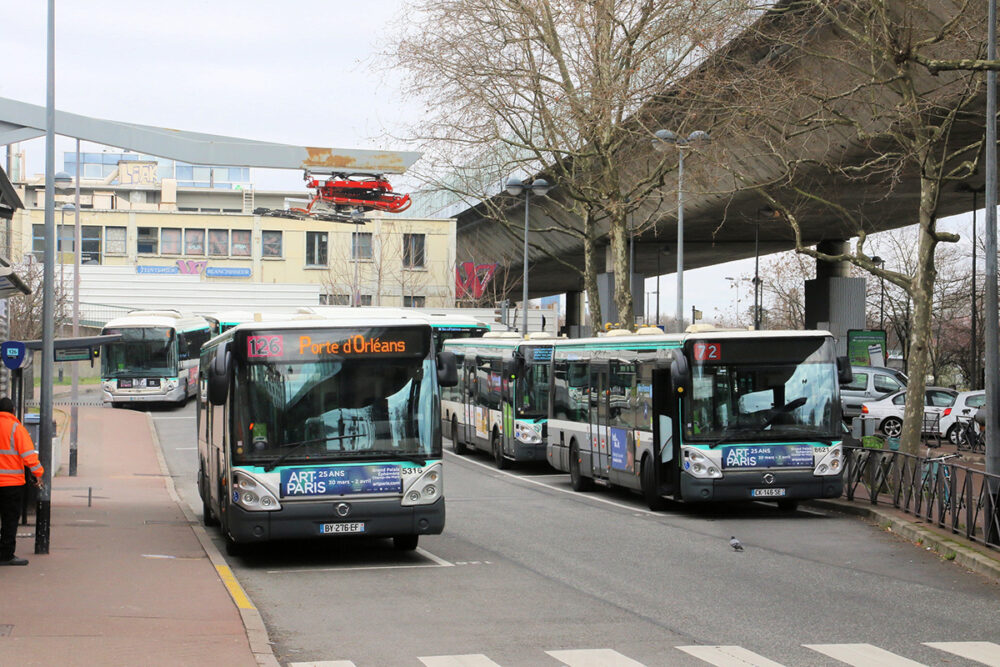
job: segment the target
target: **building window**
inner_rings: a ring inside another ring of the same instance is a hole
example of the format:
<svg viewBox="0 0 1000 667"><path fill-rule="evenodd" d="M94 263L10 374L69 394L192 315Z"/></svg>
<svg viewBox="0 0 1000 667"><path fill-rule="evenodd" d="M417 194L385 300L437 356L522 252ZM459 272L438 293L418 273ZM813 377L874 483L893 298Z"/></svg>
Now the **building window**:
<svg viewBox="0 0 1000 667"><path fill-rule="evenodd" d="M421 308L425 307L426 297L424 296L403 296L403 306L406 307Z"/></svg>
<svg viewBox="0 0 1000 667"><path fill-rule="evenodd" d="M137 252L140 254L158 254L158 235L159 229L152 227L139 227L137 230L138 234L137 239Z"/></svg>
<svg viewBox="0 0 1000 667"><path fill-rule="evenodd" d="M228 230L211 229L208 234L209 244L209 256L229 256L229 234Z"/></svg>
<svg viewBox="0 0 1000 667"><path fill-rule="evenodd" d="M182 245L182 231L178 228L163 228L161 231L161 246L162 254L177 255L181 255Z"/></svg>
<svg viewBox="0 0 1000 667"><path fill-rule="evenodd" d="M425 234L403 234L403 264L404 268L423 268L425 264Z"/></svg>
<svg viewBox="0 0 1000 667"><path fill-rule="evenodd" d="M205 231L201 229L185 229L185 255L205 255Z"/></svg>
<svg viewBox="0 0 1000 667"><path fill-rule="evenodd" d="M373 256L372 245L372 234L369 232L354 232L352 235L352 259L357 260L371 260Z"/></svg>
<svg viewBox="0 0 1000 667"><path fill-rule="evenodd" d="M81 264L101 264L102 228L99 226L91 226L81 226Z"/></svg>
<svg viewBox="0 0 1000 667"><path fill-rule="evenodd" d="M306 232L306 256L305 260L306 266L326 266L328 262L327 255L327 232Z"/></svg>
<svg viewBox="0 0 1000 667"><path fill-rule="evenodd" d="M320 294L320 305L333 305L346 306L350 305L350 296L345 294Z"/></svg>
<svg viewBox="0 0 1000 667"><path fill-rule="evenodd" d="M232 256L247 257L251 256L251 234L250 230L234 230L231 232L232 238Z"/></svg>
<svg viewBox="0 0 1000 667"><path fill-rule="evenodd" d="M127 236L125 227L109 227L105 227L105 254L118 256L127 254L127 246L126 242Z"/></svg>
<svg viewBox="0 0 1000 667"><path fill-rule="evenodd" d="M262 232L262 257L282 257L282 231L266 230Z"/></svg>
<svg viewBox="0 0 1000 667"><path fill-rule="evenodd" d="M359 306L372 306L372 295L359 295Z"/></svg>
<svg viewBox="0 0 1000 667"><path fill-rule="evenodd" d="M38 224L33 224L32 229L33 234L32 241L32 253L38 262L44 262L44 252L45 246L44 229L44 225Z"/></svg>

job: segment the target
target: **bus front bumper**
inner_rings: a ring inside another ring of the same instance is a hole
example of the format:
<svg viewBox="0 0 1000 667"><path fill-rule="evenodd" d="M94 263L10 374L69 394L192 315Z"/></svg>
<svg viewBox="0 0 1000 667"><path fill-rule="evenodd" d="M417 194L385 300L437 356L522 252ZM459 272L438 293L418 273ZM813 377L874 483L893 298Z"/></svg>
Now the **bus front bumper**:
<svg viewBox="0 0 1000 667"><path fill-rule="evenodd" d="M184 386L180 386L170 391L158 391L152 392L144 389L134 390L136 393L129 393L131 390L118 390L114 393L104 390L103 392L103 403L121 403L123 404L145 402L181 402L185 397L185 390Z"/></svg>
<svg viewBox="0 0 1000 667"><path fill-rule="evenodd" d="M281 510L270 512L250 512L232 504L228 506L228 528L233 539L239 543L265 542L270 540L299 539L317 537L388 537L408 535L428 535L439 534L443 531L445 520L445 505L443 497L429 505L400 507L400 498L366 500L346 498L332 498L324 501L284 502ZM325 534L321 532L323 524L364 523L364 532ZM346 504L349 508L346 517L338 511L338 506Z"/></svg>
<svg viewBox="0 0 1000 667"><path fill-rule="evenodd" d="M815 476L810 468L804 471L762 470L727 472L722 479L702 479L681 473L681 497L685 502L767 500L773 501L830 498L839 497L844 489L842 475L826 476Z"/></svg>
<svg viewBox="0 0 1000 667"><path fill-rule="evenodd" d="M514 439L512 444L513 448L513 459L518 462L541 461L548 461L545 442L534 444L526 444Z"/></svg>

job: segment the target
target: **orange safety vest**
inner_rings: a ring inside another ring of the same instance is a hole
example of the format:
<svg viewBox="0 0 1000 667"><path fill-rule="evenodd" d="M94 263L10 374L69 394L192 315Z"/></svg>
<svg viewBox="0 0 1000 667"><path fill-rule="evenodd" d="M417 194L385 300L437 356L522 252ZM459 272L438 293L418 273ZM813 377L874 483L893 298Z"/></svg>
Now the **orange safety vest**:
<svg viewBox="0 0 1000 667"><path fill-rule="evenodd" d="M44 472L33 443L27 431L20 422L12 413L0 412L0 487L25 485L24 467L27 466L37 478L41 478Z"/></svg>

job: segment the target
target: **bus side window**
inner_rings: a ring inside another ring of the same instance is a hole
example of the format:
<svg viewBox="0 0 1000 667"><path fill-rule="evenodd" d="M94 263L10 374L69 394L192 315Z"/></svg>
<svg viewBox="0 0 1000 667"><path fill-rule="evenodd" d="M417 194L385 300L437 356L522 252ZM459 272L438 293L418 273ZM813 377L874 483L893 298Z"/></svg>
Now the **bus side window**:
<svg viewBox="0 0 1000 667"><path fill-rule="evenodd" d="M179 360L186 360L190 358L189 348L188 333L178 332L176 335L177 339L178 357Z"/></svg>
<svg viewBox="0 0 1000 667"><path fill-rule="evenodd" d="M553 384L554 397L552 402L553 406L554 417L560 419L566 419L570 413L569 398L569 388L567 380L567 362L560 360L555 360L553 366L554 386Z"/></svg>

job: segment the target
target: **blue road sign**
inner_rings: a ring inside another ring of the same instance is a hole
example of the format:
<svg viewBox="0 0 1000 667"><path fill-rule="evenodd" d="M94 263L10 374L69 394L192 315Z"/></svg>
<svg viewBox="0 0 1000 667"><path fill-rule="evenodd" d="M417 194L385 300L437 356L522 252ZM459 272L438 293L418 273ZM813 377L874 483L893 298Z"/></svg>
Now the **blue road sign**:
<svg viewBox="0 0 1000 667"><path fill-rule="evenodd" d="M7 368L14 370L20 367L24 362L26 358L26 347L24 343L19 341L8 341L0 345L0 357Z"/></svg>

